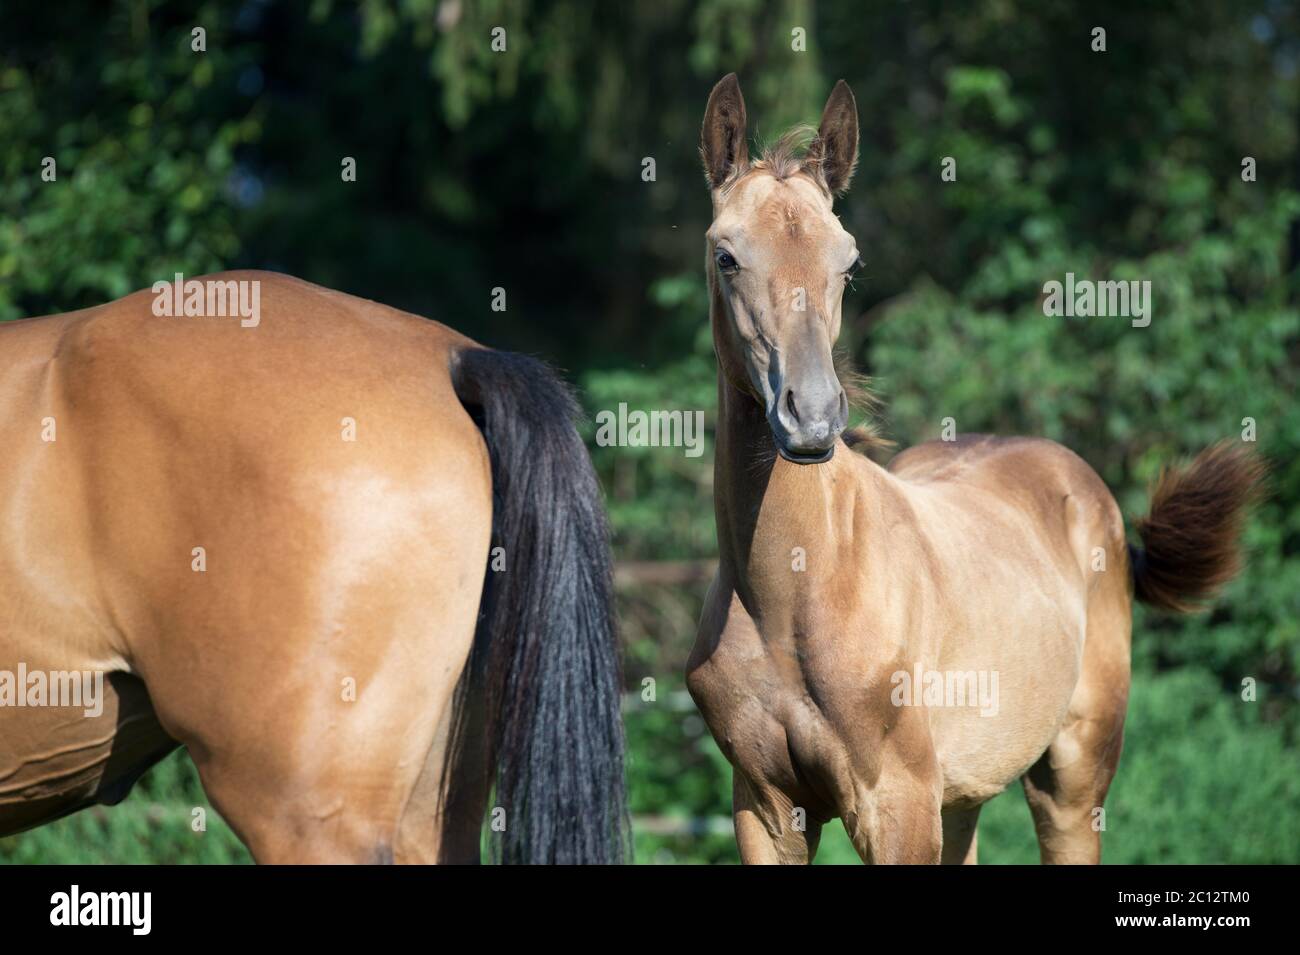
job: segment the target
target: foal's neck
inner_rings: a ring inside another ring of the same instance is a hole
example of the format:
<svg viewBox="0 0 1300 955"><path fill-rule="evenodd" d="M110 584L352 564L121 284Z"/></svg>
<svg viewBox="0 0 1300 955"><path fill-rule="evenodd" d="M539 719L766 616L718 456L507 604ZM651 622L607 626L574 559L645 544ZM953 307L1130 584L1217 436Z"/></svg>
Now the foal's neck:
<svg viewBox="0 0 1300 955"><path fill-rule="evenodd" d="M883 474L874 464L841 446L831 461L820 465L798 465L779 458L763 408L753 397L738 388L719 370L719 421L717 437L714 496L722 580L733 587L752 614L766 616L778 610L780 615L825 596L826 588L836 574L861 572L862 551L882 502L874 492Z"/></svg>

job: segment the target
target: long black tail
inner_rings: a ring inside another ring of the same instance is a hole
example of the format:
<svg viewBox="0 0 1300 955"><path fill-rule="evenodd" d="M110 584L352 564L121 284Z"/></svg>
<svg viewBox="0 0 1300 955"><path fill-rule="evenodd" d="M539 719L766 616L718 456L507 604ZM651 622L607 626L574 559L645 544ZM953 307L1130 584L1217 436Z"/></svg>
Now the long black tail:
<svg viewBox="0 0 1300 955"><path fill-rule="evenodd" d="M495 785L495 806L504 810L504 830L492 835L492 856L505 863L620 863L628 850L620 697L621 681L608 533L600 490L585 447L573 424L580 410L569 389L546 364L522 355L485 349L466 349L454 355L451 372L454 390L483 432L490 454L494 496L492 549L470 661L456 691L446 786L466 772L480 773L483 792Z"/></svg>

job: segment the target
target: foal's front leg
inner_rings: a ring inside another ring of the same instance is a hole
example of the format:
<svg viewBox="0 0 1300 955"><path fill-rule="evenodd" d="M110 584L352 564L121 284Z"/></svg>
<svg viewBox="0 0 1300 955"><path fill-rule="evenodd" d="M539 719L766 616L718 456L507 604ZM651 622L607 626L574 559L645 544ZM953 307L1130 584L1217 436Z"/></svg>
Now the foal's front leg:
<svg viewBox="0 0 1300 955"><path fill-rule="evenodd" d="M842 725L838 733L848 759L836 765L829 778L836 804L850 839L863 861L869 864L939 864L943 841L942 806L943 778L929 733L929 723L922 710L910 708L896 713L881 735L854 733Z"/></svg>
<svg viewBox="0 0 1300 955"><path fill-rule="evenodd" d="M820 839L822 820L811 818L806 808L796 806L788 796L774 787L751 783L740 770L733 770L733 811L736 836L742 864L810 864L815 856Z"/></svg>
<svg viewBox="0 0 1300 955"><path fill-rule="evenodd" d="M882 774L877 787L856 797L852 806L841 811L844 825L860 857L867 864L937 864L941 861L942 827L940 808L941 787L929 781L910 776L905 768L899 767Z"/></svg>

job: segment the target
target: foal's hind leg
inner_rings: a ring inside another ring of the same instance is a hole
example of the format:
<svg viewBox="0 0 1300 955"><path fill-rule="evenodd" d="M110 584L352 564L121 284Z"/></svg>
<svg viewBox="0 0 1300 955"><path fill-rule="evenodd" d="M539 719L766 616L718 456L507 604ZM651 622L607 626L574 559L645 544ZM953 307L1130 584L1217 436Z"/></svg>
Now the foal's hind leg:
<svg viewBox="0 0 1300 955"><path fill-rule="evenodd" d="M1120 756L1130 677L1130 607L1126 598L1091 609L1080 679L1071 698L1066 719L1049 748L1021 779L1035 824L1042 863L1094 864L1100 862L1100 834L1104 826L1103 804Z"/></svg>

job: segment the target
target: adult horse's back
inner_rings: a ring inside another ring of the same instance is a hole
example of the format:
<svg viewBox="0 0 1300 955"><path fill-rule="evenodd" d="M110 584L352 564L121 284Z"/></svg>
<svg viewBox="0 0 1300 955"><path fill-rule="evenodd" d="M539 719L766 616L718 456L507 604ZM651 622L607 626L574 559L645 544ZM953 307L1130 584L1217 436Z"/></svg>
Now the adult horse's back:
<svg viewBox="0 0 1300 955"><path fill-rule="evenodd" d="M597 482L572 420L576 407L566 388L536 360L486 349L438 323L284 276L249 271L201 279L260 284L258 321L236 317L161 317L149 290L85 311L0 325L0 589L0 669L26 670L25 705L0 706L0 835L22 830L91 804L118 802L142 772L179 743L189 748L211 800L260 861L477 861L483 815L494 792L501 855L506 861L617 862L625 839L618 667L607 537ZM72 670L106 674L101 715L33 696L32 684Z"/></svg>

